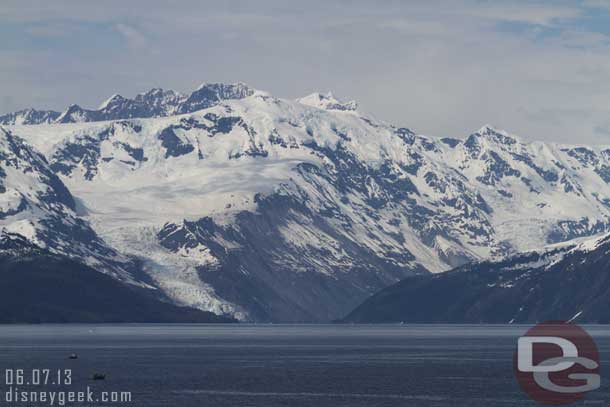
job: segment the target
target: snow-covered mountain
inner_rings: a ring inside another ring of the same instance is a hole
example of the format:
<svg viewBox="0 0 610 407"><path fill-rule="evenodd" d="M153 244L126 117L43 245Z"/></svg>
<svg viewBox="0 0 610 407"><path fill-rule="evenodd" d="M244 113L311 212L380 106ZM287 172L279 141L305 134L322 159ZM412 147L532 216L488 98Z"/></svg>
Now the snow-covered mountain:
<svg viewBox="0 0 610 407"><path fill-rule="evenodd" d="M519 254L500 260L475 262L441 274L410 277L375 294L344 318L343 322L356 323L532 323L551 320L576 321L582 323L610 323L610 233L595 238L577 239L567 244L552 245L546 249Z"/></svg>
<svg viewBox="0 0 610 407"><path fill-rule="evenodd" d="M158 91L156 98L155 118L114 120L121 115L99 116L113 120L72 123L8 126L10 132L23 138L47 159L49 167L76 198L75 217L91 226L103 244L127 262L138 263L148 282L177 303L252 320L300 321L333 319L342 316L369 295L412 274L444 271L473 260L496 258L607 230L610 216L610 148L531 143L487 126L464 139L426 137L373 119L352 102L342 103L329 94L314 94L295 101L280 99L242 85L216 85L212 91L203 86L186 98L170 91ZM98 110L110 112L113 106L124 106L127 100L114 95ZM110 271L127 279L135 274L117 266Z"/></svg>

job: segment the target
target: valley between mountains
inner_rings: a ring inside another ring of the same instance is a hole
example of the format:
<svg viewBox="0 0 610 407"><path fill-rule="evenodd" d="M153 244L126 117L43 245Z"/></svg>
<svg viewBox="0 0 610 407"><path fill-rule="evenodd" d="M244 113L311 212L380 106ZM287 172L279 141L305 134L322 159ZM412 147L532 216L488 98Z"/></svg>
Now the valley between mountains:
<svg viewBox="0 0 610 407"><path fill-rule="evenodd" d="M513 265L523 270L534 252L541 258L563 259L581 239L610 231L610 147L565 145L528 141L487 125L470 135L437 139L380 121L359 109L357 103L339 101L331 94L316 93L297 100L283 99L240 84L204 84L189 94L155 89L131 99L115 95L95 110L72 105L64 112L25 110L0 117L0 253L5 265L27 257L30 270L52 258L103 276L110 298L114 289L122 299L126 288L137 293L142 309L163 307L164 321L183 310L200 322L214 314L243 321L266 322L325 322L344 317L370 296L402 280L402 287L418 280L417 288L450 274L435 274L454 269L475 268L523 257ZM430 309L434 296L422 288L421 292L404 291L412 301L392 305L410 312L374 317L368 310L349 315L349 321L393 321L407 319L427 322L437 317L416 317L418 309ZM437 313L439 321L496 322L529 321L545 314L540 310L519 318L514 308L495 314L487 301L488 313ZM475 295L486 299L486 283L501 293L502 283L490 278ZM515 305L524 306L528 286L521 286ZM22 287L38 285L36 278L13 280ZM487 267L478 275L489 276L496 265ZM96 285L96 276L78 283ZM581 305L566 307L566 315ZM25 272L14 266L12 273ZM458 285L465 293L469 285Z"/></svg>

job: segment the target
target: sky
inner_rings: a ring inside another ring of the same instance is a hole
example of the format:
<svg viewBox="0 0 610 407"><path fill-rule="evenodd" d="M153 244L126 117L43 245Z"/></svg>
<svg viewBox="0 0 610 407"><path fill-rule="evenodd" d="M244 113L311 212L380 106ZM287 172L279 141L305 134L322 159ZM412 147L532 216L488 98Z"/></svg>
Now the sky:
<svg viewBox="0 0 610 407"><path fill-rule="evenodd" d="M57 1L2 0L0 7L0 114L28 107L62 110L72 103L93 109L115 92L130 98L155 86L186 92L205 82L243 82L282 98L298 98L316 91L331 91L338 99L358 101L360 108L378 119L435 137L465 137L487 123L526 139L571 143L610 144L610 1L592 0L574 1L476 1L472 0L426 1L322 1L259 0L255 1L159 1L155 0Z"/></svg>

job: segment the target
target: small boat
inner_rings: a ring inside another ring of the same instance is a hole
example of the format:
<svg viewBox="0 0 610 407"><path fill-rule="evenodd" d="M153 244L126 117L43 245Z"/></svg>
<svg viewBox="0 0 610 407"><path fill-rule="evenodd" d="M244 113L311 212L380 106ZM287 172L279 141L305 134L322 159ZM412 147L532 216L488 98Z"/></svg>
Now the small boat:
<svg viewBox="0 0 610 407"><path fill-rule="evenodd" d="M106 376L105 374L97 373L92 376L92 380L105 380Z"/></svg>
<svg viewBox="0 0 610 407"><path fill-rule="evenodd" d="M78 359L78 355L75 353L73 353L69 355L69 359Z"/></svg>

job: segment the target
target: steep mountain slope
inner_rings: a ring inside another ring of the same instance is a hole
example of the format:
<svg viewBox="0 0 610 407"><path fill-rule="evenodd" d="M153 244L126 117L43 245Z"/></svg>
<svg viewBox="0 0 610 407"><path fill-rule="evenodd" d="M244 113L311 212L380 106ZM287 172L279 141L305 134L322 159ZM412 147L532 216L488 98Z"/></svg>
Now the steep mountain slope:
<svg viewBox="0 0 610 407"><path fill-rule="evenodd" d="M538 252L531 252L494 262L486 261L460 267L446 273L408 278L383 290L366 301L349 314L343 321L355 323L405 322L422 323L532 323L547 320L574 320L585 323L610 323L610 234L595 239Z"/></svg>
<svg viewBox="0 0 610 407"><path fill-rule="evenodd" d="M409 275L443 271L473 260L493 258L607 230L610 217L610 148L529 143L487 126L463 140L429 138L377 121L359 110L354 102L342 103L329 94L313 94L296 101L277 99L264 92L251 90L233 98L221 93L212 106L198 104L195 97L187 110L204 108L193 113L158 118L10 127L47 157L50 166L79 200L78 213L108 245L128 259L137 258L151 283L176 303L253 320L299 321L327 320L343 316L367 296Z"/></svg>
<svg viewBox="0 0 610 407"><path fill-rule="evenodd" d="M0 128L0 234L17 234L27 239L33 244L52 252L76 259L103 272L130 283L136 283L138 271L137 263L120 254L104 242L84 220L77 215L78 205L71 193L50 167L45 158L22 140L5 129Z"/></svg>

